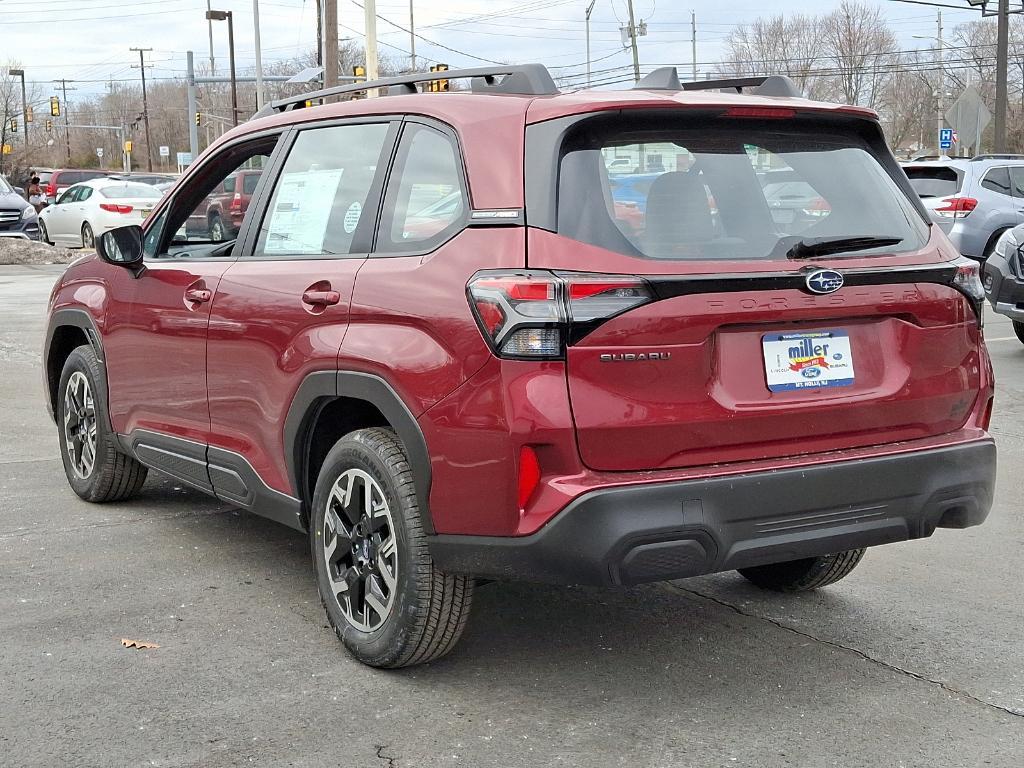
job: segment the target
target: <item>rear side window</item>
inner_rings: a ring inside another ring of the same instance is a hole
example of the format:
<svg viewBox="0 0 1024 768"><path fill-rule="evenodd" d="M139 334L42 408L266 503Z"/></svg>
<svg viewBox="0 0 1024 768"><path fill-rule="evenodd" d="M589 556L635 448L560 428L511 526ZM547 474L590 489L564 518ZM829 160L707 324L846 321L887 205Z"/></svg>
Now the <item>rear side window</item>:
<svg viewBox="0 0 1024 768"><path fill-rule="evenodd" d="M952 167L916 166L909 166L904 169L914 190L921 198L944 197L956 194L960 189L962 182L962 173Z"/></svg>
<svg viewBox="0 0 1024 768"><path fill-rule="evenodd" d="M393 253L430 250L441 244L462 226L468 205L463 191L461 165L456 144L449 136L435 129L417 124L409 124L403 133L396 166L384 198L382 219L376 247L377 252Z"/></svg>
<svg viewBox="0 0 1024 768"><path fill-rule="evenodd" d="M627 255L670 260L749 260L783 258L791 247L805 238L899 237L899 245L856 252L860 255L909 251L922 247L927 237L927 223L861 137L801 121L772 125L751 121L748 126L695 119L691 125L677 117L632 121L606 117L582 123L565 143L559 170L557 229L561 235Z"/></svg>
<svg viewBox="0 0 1024 768"><path fill-rule="evenodd" d="M229 193L233 193L235 189L236 176L230 176L224 180L223 184L223 188L224 192Z"/></svg>
<svg viewBox="0 0 1024 768"><path fill-rule="evenodd" d="M343 255L358 251L357 230L367 215L372 226L374 210L364 213L377 170L389 127L387 123L345 125L300 131L275 186L272 197L260 229L256 255L271 258L281 256L320 256Z"/></svg>
<svg viewBox="0 0 1024 768"><path fill-rule="evenodd" d="M259 174L255 173L248 173L243 176L243 188L242 190L243 194L251 195L254 193L259 181Z"/></svg>
<svg viewBox="0 0 1024 768"><path fill-rule="evenodd" d="M100 188L100 193L104 198L119 199L146 199L157 200L162 196L159 190L147 184L133 183L129 182L121 185Z"/></svg>
<svg viewBox="0 0 1024 768"><path fill-rule="evenodd" d="M1008 167L997 167L987 171L981 183L982 187L990 191L1007 196L1011 195L1011 191L1009 171Z"/></svg>
<svg viewBox="0 0 1024 768"><path fill-rule="evenodd" d="M1019 198L1024 198L1024 166L1014 166L1010 168L1010 174L1013 191L1013 196Z"/></svg>

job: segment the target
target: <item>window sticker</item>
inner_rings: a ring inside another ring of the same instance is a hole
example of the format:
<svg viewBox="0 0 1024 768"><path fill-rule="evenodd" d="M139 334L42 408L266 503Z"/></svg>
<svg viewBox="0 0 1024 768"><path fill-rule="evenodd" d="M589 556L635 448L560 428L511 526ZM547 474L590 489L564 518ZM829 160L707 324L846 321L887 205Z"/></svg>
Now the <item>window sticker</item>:
<svg viewBox="0 0 1024 768"><path fill-rule="evenodd" d="M343 169L329 169L284 174L279 184L270 217L264 251L269 253L322 254L328 224L343 173Z"/></svg>
<svg viewBox="0 0 1024 768"><path fill-rule="evenodd" d="M348 234L354 233L360 218L362 207L360 202L356 201L350 205L345 214L343 222L344 231Z"/></svg>

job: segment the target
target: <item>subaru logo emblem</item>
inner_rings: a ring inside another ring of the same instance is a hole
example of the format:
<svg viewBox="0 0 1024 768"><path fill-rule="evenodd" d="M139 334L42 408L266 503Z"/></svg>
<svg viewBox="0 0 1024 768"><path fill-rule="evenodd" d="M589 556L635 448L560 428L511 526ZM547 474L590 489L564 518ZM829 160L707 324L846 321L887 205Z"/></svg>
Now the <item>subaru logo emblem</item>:
<svg viewBox="0 0 1024 768"><path fill-rule="evenodd" d="M813 271L806 276L806 286L811 293L818 294L826 294L834 292L843 287L844 283L844 278L842 274L834 270L830 270L822 269Z"/></svg>

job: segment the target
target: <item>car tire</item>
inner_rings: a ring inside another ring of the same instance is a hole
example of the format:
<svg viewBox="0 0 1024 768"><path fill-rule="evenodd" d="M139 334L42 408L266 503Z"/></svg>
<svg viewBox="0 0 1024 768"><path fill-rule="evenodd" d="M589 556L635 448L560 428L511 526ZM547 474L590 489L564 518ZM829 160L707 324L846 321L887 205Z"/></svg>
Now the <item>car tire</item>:
<svg viewBox="0 0 1024 768"><path fill-rule="evenodd" d="M739 573L758 587L771 591L792 593L815 590L833 583L845 577L859 564L865 553L866 549L856 549L837 554L740 569Z"/></svg>
<svg viewBox="0 0 1024 768"><path fill-rule="evenodd" d="M443 573L434 565L427 548L411 468L402 444L393 431L374 427L350 433L337 442L325 458L314 492L310 539L319 592L331 626L351 654L365 664L380 668L397 668L429 662L448 654L461 636L470 611L475 583L471 577Z"/></svg>
<svg viewBox="0 0 1024 768"><path fill-rule="evenodd" d="M87 501L100 503L128 499L144 485L147 474L146 467L120 451L115 436L109 426L103 370L94 350L88 344L73 349L66 361L59 381L56 412L62 461L69 484L78 496Z"/></svg>
<svg viewBox="0 0 1024 768"><path fill-rule="evenodd" d="M94 232L91 226L88 222L84 222L81 231L82 249L91 249L95 248L95 237Z"/></svg>
<svg viewBox="0 0 1024 768"><path fill-rule="evenodd" d="M1016 335L1019 340L1024 344L1024 321L1012 321L1013 328Z"/></svg>
<svg viewBox="0 0 1024 768"><path fill-rule="evenodd" d="M49 238L45 223L40 219L38 223L40 231L40 241L48 245L54 245Z"/></svg>
<svg viewBox="0 0 1024 768"><path fill-rule="evenodd" d="M208 225L208 232L210 240L215 243L225 242L226 237L226 231L224 227L222 218L217 212L209 216Z"/></svg>

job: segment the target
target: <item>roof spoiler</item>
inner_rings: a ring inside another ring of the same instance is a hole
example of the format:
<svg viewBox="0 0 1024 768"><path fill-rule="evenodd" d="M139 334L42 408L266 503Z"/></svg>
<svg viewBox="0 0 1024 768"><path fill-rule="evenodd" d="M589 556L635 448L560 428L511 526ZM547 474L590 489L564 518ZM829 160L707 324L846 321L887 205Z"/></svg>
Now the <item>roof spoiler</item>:
<svg viewBox="0 0 1024 768"><path fill-rule="evenodd" d="M684 91L707 90L734 90L738 93L745 93L751 95L774 97L798 97L803 96L796 85L789 77L782 75L773 75L753 77L680 82L677 67L669 66L656 69L644 77L635 85L633 89L649 90Z"/></svg>

